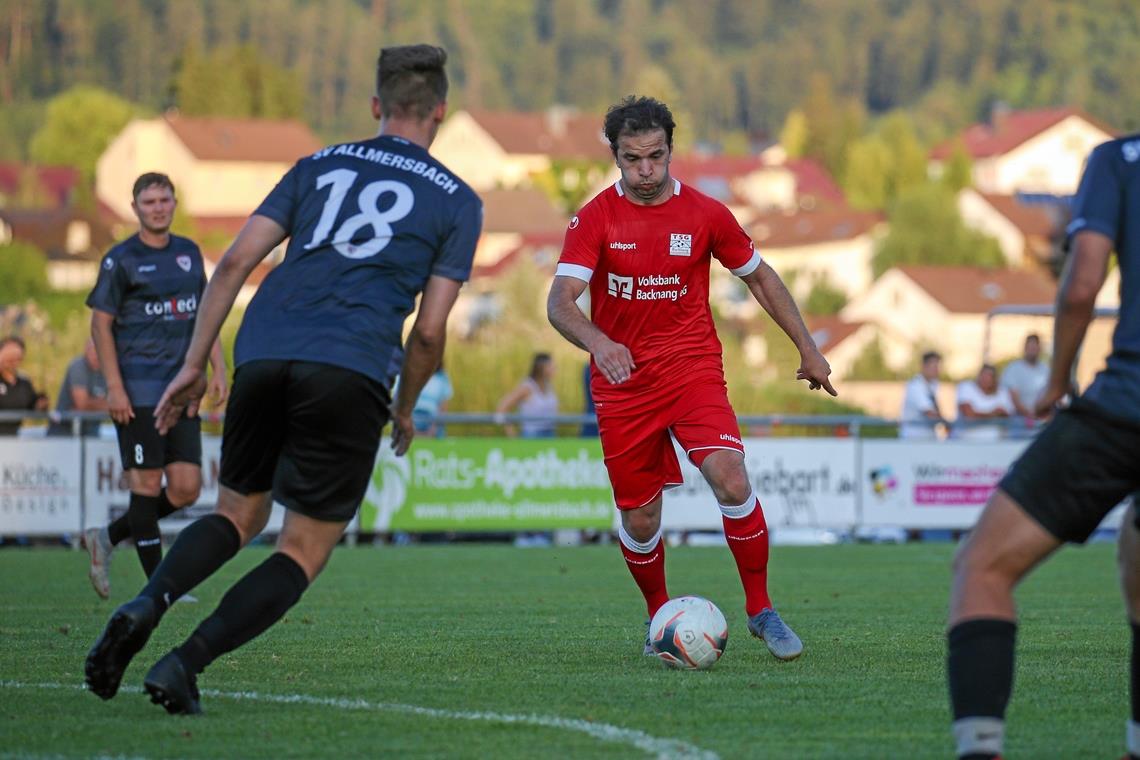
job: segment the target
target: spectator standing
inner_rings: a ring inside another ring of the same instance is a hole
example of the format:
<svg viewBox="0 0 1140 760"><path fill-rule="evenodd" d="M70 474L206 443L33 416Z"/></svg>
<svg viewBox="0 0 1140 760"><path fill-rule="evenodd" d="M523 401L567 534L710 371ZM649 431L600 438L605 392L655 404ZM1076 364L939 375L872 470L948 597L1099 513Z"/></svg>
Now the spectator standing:
<svg viewBox="0 0 1140 760"><path fill-rule="evenodd" d="M30 380L18 371L25 357L25 344L19 337L11 336L0 341L0 411L42 411L48 408L47 396L36 390ZM20 419L11 421L0 421L0 435L9 436L17 435L21 424Z"/></svg>
<svg viewBox="0 0 1140 760"><path fill-rule="evenodd" d="M982 440L991 441L1000 439L1007 426L1003 421L1015 414L1016 409L1009 390L998 385L996 368L992 365L987 364L982 366L976 379L959 383L957 390L957 402L960 420L967 423L955 428L955 437L966 440ZM984 424L983 420L994 420L994 424Z"/></svg>
<svg viewBox="0 0 1140 760"><path fill-rule="evenodd" d="M1022 357L1010 363L1002 373L1000 383L1001 387L1008 390L1017 414L1026 417L1032 418L1035 405L1043 393L1047 383L1049 374L1049 366L1040 360L1041 349L1040 338L1037 334L1029 334L1025 340Z"/></svg>
<svg viewBox="0 0 1140 760"><path fill-rule="evenodd" d="M555 425L552 419L537 419L554 417L558 412L558 400L553 388L555 365L553 358L549 353L539 352L534 355L529 375L513 390L501 399L496 411L496 416L500 418L517 407L518 414L533 419L524 419L519 427L521 438L548 438L554 436ZM513 426L508 426L508 433L514 435Z"/></svg>
<svg viewBox="0 0 1140 760"><path fill-rule="evenodd" d="M938 379L941 366L941 355L934 351L928 351L923 354L920 371L906 385L900 423L900 438L915 440L936 440L936 424L946 422L938 407L937 396L939 385Z"/></svg>

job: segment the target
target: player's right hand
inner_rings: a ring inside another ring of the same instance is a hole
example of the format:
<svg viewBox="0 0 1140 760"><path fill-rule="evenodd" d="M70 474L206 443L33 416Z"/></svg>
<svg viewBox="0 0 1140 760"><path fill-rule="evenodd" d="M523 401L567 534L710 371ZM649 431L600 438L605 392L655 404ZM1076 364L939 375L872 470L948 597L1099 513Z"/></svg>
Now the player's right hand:
<svg viewBox="0 0 1140 760"><path fill-rule="evenodd" d="M614 385L621 384L629 380L636 366L631 353L627 347L606 338L604 343L592 353L595 364L609 382Z"/></svg>
<svg viewBox="0 0 1140 760"><path fill-rule="evenodd" d="M107 403L107 409L110 416L115 423L125 425L135 416L127 394L123 387L108 388Z"/></svg>
<svg viewBox="0 0 1140 760"><path fill-rule="evenodd" d="M392 417L393 425L391 447L397 456L403 456L408 450L415 436L415 429L410 412L406 414L394 412Z"/></svg>
<svg viewBox="0 0 1140 760"><path fill-rule="evenodd" d="M155 410L155 428L164 435L183 417L193 417L197 415L200 402L205 393L207 384L205 369L184 365L166 388Z"/></svg>
<svg viewBox="0 0 1140 760"><path fill-rule="evenodd" d="M796 379L808 381L810 390L823 389L832 396L838 396L837 392L832 385L829 379L831 372L830 365L818 350L814 350L801 354L801 364L797 371Z"/></svg>

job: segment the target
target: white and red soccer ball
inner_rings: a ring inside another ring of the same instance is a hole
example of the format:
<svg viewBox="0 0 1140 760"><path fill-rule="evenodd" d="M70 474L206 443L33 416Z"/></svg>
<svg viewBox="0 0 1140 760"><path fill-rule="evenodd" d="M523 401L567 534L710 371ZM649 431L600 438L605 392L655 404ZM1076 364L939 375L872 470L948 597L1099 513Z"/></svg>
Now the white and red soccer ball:
<svg viewBox="0 0 1140 760"><path fill-rule="evenodd" d="M709 600L694 596L684 596L670 600L657 611L650 622L649 635L650 644L657 657L671 667L682 669L701 670L712 667L723 654L727 641L728 633L726 620L722 612Z"/></svg>

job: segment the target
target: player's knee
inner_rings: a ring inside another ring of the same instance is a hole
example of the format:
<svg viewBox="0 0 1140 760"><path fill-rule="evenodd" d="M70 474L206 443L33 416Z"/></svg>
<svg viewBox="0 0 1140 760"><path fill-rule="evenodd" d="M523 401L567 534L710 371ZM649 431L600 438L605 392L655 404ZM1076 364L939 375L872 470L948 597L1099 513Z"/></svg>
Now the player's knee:
<svg viewBox="0 0 1140 760"><path fill-rule="evenodd" d="M755 498L752 486L747 477L746 473L734 473L723 481L720 488L714 491L720 504L727 506L737 506L745 504L749 500Z"/></svg>
<svg viewBox="0 0 1140 760"><path fill-rule="evenodd" d="M196 502L200 495L200 487L196 485L178 484L172 484L167 486L167 498L173 506L180 509L190 505Z"/></svg>
<svg viewBox="0 0 1140 760"><path fill-rule="evenodd" d="M623 516L623 525L630 537L640 542L649 541L658 531L660 527L660 512L655 514L636 511L632 511Z"/></svg>

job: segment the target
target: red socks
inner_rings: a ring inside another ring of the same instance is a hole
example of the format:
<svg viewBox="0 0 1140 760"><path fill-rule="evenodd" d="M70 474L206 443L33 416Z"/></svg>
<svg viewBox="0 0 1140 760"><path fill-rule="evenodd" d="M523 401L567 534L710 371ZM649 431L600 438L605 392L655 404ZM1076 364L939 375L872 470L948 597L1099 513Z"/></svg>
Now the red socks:
<svg viewBox="0 0 1140 760"><path fill-rule="evenodd" d="M622 552L631 574L646 600L648 614L650 618L670 599L666 589L665 570L665 545L660 531L646 542L639 542L634 539L620 527L618 532Z"/></svg>
<svg viewBox="0 0 1140 760"><path fill-rule="evenodd" d="M769 555L769 536L762 508L757 498L753 495L741 506L721 506L723 524L727 542L736 562L746 597L746 612L749 617L773 606L767 590L767 567Z"/></svg>

